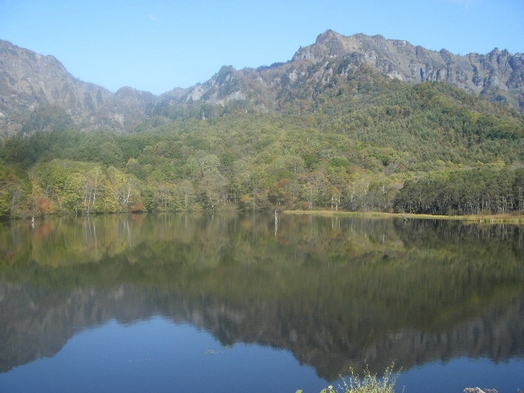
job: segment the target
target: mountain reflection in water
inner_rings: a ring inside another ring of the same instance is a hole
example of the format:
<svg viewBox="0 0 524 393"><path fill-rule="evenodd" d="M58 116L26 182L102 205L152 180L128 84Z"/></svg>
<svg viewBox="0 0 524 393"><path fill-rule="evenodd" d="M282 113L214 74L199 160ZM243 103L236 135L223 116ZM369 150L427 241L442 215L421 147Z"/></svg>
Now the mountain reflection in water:
<svg viewBox="0 0 524 393"><path fill-rule="evenodd" d="M440 360L486 357L496 363L524 357L524 234L522 227L507 225L481 226L450 221L369 220L352 218L280 215L277 226L273 216L203 215L132 215L128 216L101 216L72 219L51 218L37 223L34 229L23 221L0 224L0 373L43 357L53 357L77 332L115 320L127 324L157 316L179 323L187 323L209 332L225 347L238 343L262 345L289 350L300 363L312 366L321 378L331 381L353 369L359 373L367 363L372 372L379 372L392 363L405 370Z"/></svg>

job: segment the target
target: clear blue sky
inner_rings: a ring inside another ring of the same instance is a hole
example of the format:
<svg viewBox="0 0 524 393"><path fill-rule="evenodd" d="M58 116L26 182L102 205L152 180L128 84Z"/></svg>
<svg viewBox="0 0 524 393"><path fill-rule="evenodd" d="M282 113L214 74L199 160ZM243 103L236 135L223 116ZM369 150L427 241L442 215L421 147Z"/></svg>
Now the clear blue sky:
<svg viewBox="0 0 524 393"><path fill-rule="evenodd" d="M359 33L371 35L380 34L389 39L404 39L432 50L447 49L456 54L487 53L496 47L515 53L524 53L524 0L304 0L300 1L272 0L186 0L0 0L0 38L41 54L54 55L76 78L99 85L114 91L125 85L159 94L177 87L188 87L207 80L224 65L231 65L238 69L245 67L256 67L289 60L300 46L312 44L318 35L329 28L347 36Z"/></svg>

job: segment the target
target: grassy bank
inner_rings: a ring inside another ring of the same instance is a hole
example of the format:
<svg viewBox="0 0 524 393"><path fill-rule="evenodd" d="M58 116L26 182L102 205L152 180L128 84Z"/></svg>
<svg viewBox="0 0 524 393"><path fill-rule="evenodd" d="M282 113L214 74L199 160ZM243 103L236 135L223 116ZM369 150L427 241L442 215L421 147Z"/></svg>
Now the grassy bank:
<svg viewBox="0 0 524 393"><path fill-rule="evenodd" d="M289 211L285 210L283 214L304 214L331 217L336 216L368 218L378 219L393 218L400 218L405 220L418 219L428 219L453 220L469 222L488 223L524 224L524 214L519 215L515 214L485 215L455 215L451 216L445 215L416 214L402 213L370 212L351 212L327 210L297 210Z"/></svg>

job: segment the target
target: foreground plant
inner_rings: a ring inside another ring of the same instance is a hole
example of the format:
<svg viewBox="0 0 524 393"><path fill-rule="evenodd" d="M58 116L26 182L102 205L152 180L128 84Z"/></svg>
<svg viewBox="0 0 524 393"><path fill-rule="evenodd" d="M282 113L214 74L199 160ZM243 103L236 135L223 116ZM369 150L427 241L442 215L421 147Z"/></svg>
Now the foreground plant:
<svg viewBox="0 0 524 393"><path fill-rule="evenodd" d="M351 369L351 374L348 380L342 378L343 384L342 388L345 393L395 393L394 389L399 373L393 371L394 365L392 364L386 368L382 377L378 377L376 373L372 374L367 365L362 377L356 373Z"/></svg>
<svg viewBox="0 0 524 393"><path fill-rule="evenodd" d="M363 377L355 373L353 369L349 370L351 374L348 379L342 377L342 383L337 390L343 393L395 393L394 387L400 372L394 372L394 364L386 368L382 377L378 377L376 373L372 374L367 365L363 375ZM320 393L336 393L331 385L326 388L322 389ZM303 390L297 390L296 393L303 393Z"/></svg>

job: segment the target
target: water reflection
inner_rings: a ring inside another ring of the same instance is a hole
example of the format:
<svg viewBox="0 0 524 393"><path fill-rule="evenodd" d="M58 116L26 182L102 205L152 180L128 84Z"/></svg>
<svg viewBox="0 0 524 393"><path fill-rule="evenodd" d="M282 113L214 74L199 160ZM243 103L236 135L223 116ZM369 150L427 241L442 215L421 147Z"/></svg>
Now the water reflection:
<svg viewBox="0 0 524 393"><path fill-rule="evenodd" d="M78 332L114 319L125 324L159 315L177 323L185 322L211 333L225 347L237 343L256 344L289 350L300 363L313 366L322 378L332 381L352 368L359 372L366 361L373 371L381 371L393 361L405 370L437 360L448 360L462 356L490 358L494 363L524 356L524 236L520 227L506 225L482 226L436 221L371 220L301 216L243 216L131 215L90 217L76 219L58 218L37 222L33 230L28 222L1 224L0 230L0 371L4 372L42 357L52 357Z"/></svg>
<svg viewBox="0 0 524 393"><path fill-rule="evenodd" d="M238 344L231 348L223 348L208 334L189 325L177 325L162 318L156 317L128 325L120 324L112 320L100 327L79 333L65 344L61 351L52 358L42 358L23 367L17 368L6 374L0 374L0 391L12 393L99 392L153 392L157 393L188 392L218 392L243 391L257 393L285 391L294 392L297 386L307 386L318 391L326 384L316 376L313 369L292 367L294 360L291 354L265 347Z"/></svg>

